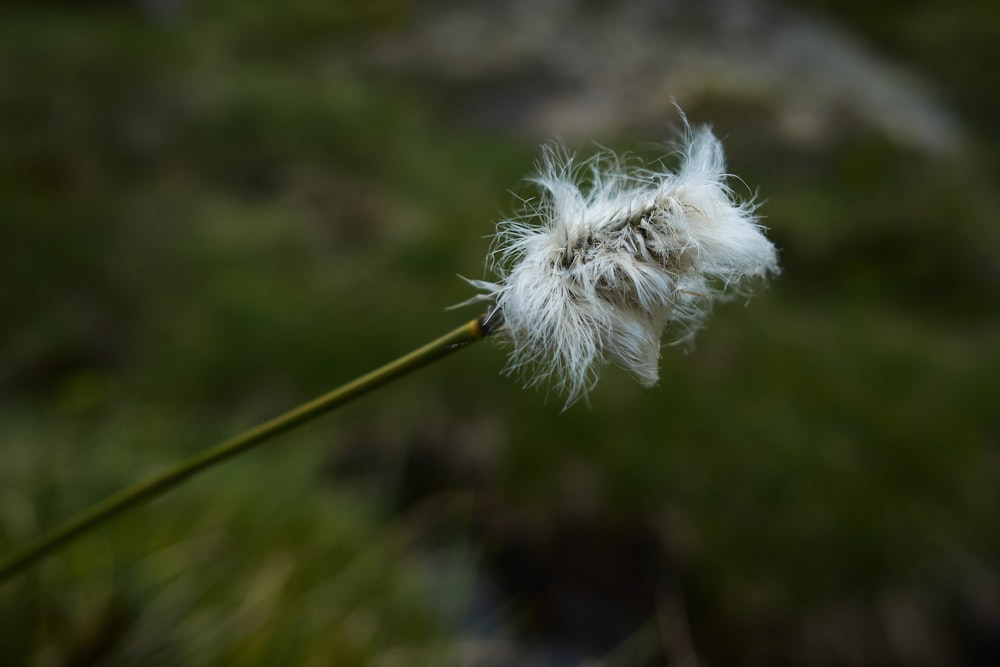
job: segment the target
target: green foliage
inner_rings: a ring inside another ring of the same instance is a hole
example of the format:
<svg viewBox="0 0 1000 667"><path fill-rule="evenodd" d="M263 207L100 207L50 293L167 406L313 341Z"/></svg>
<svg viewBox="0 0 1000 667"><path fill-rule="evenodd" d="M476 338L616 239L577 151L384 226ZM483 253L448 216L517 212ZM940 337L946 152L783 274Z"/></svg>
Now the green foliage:
<svg viewBox="0 0 1000 667"><path fill-rule="evenodd" d="M207 476L84 540L0 592L0 652L29 664L83 662L101 657L113 664L361 664L447 654L468 589L460 571L445 591L425 558L429 540L410 530L407 457L425 441L438 444L448 477L423 480L419 498L471 494L487 508L443 542L491 554L490 524L519 513L558 521L567 512L655 532L693 600L695 639L713 655L788 657L812 622L821 624L830 610L878 602L901 591L928 602L922 609L934 621L1000 562L996 396L1000 374L995 176L973 150L948 158L912 155L879 137L863 135L817 148L783 145L765 132L764 111L707 103L690 117L711 119L732 152L733 170L761 189L767 224L782 250L783 276L748 307L722 303L691 354L665 347L660 386L648 392L611 368L590 400L560 415L561 401L501 376L502 352L481 346ZM353 50L362 35L406 24L405 3L292 2L272 13L268 4L215 1L153 17L126 3L86 8L25 3L0 20L0 554L101 496L439 335L473 313L442 311L469 295L455 273L479 278L497 212L517 206L506 193L530 167L536 147L456 125L441 111L435 89L358 63ZM894 35L904 53L929 29L923 12ZM971 68L949 85L968 97L979 72ZM950 54L962 39L933 35ZM984 128L985 145L996 153L995 128ZM429 531L452 517L432 510Z"/></svg>

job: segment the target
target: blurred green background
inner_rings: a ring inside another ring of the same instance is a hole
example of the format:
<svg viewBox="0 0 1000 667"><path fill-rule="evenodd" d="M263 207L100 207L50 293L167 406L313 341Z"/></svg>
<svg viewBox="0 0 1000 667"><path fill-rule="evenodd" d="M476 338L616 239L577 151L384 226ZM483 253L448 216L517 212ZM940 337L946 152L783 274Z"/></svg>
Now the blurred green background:
<svg viewBox="0 0 1000 667"><path fill-rule="evenodd" d="M477 313L443 311L471 294L456 273L481 278L493 223L516 209L540 144L557 135L586 153L595 142L654 158L676 122L675 99L694 123L711 123L727 147L731 168L758 194L785 273L750 304L721 304L691 352L665 346L659 387L646 391L610 367L587 405L571 407L502 375L504 350L482 343L218 469L76 543L0 589L0 663L15 665L577 665L992 665L1000 663L1000 350L999 95L992 79L1000 54L1000 8L992 2L514 2L110 1L6 3L0 19L0 555L103 496L443 333Z"/></svg>

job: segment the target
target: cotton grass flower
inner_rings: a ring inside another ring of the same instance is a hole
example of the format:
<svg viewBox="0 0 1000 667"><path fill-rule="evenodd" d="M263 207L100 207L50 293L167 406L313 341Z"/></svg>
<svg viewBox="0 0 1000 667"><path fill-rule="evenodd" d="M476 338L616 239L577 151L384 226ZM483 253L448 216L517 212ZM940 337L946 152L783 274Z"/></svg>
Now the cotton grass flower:
<svg viewBox="0 0 1000 667"><path fill-rule="evenodd" d="M535 181L542 195L523 217L499 224L490 263L498 278L496 282L470 280L482 293L470 300L493 302L487 313L382 366L188 458L93 505L46 532L0 561L0 584L115 517L169 491L195 475L243 453L319 415L323 414L492 334L506 338L512 345L510 369L525 372L530 385L550 380L567 395L567 405L584 396L594 385L607 360L626 368L645 386L657 382L660 341L667 327L678 331L680 340L692 336L717 297L750 292L751 287L777 271L776 252L757 222L752 202L738 202L727 185L722 147L707 128L692 130L686 126L678 172L633 166L607 151L577 165L573 156L555 147L546 150Z"/></svg>
<svg viewBox="0 0 1000 667"><path fill-rule="evenodd" d="M666 329L675 333L677 340L691 339L718 298L744 295L778 271L776 250L759 225L753 201L738 201L728 184L722 145L707 126L693 129L685 125L678 170L652 169L629 163L608 150L578 164L576 157L557 147L546 147L535 182L541 193L522 217L499 223L489 264L497 281L468 281L484 292L476 298L494 303L485 324L512 344L509 370L523 374L530 386L548 382L566 395L568 406L594 387L603 364L610 361L628 370L643 386L657 383L660 345Z"/></svg>

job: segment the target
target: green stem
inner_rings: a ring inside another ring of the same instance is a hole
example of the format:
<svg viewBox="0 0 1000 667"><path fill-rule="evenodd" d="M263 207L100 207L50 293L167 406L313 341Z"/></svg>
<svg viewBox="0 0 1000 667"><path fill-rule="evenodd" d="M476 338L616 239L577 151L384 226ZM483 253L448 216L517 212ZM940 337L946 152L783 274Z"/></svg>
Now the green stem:
<svg viewBox="0 0 1000 667"><path fill-rule="evenodd" d="M122 490L85 510L41 537L0 564L0 584L9 579L72 540L128 510L151 500L183 482L201 471L241 453L312 418L327 412L349 401L484 337L489 332L478 318L414 351L308 402L179 463L171 468Z"/></svg>

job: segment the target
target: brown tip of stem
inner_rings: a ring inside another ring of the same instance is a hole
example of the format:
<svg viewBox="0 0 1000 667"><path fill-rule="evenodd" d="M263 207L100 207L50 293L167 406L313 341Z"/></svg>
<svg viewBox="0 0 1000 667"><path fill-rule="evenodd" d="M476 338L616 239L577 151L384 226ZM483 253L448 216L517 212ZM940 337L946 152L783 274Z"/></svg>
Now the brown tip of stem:
<svg viewBox="0 0 1000 667"><path fill-rule="evenodd" d="M504 320L503 311L499 308L493 307L476 321L477 331L481 338L492 334L504 326Z"/></svg>

